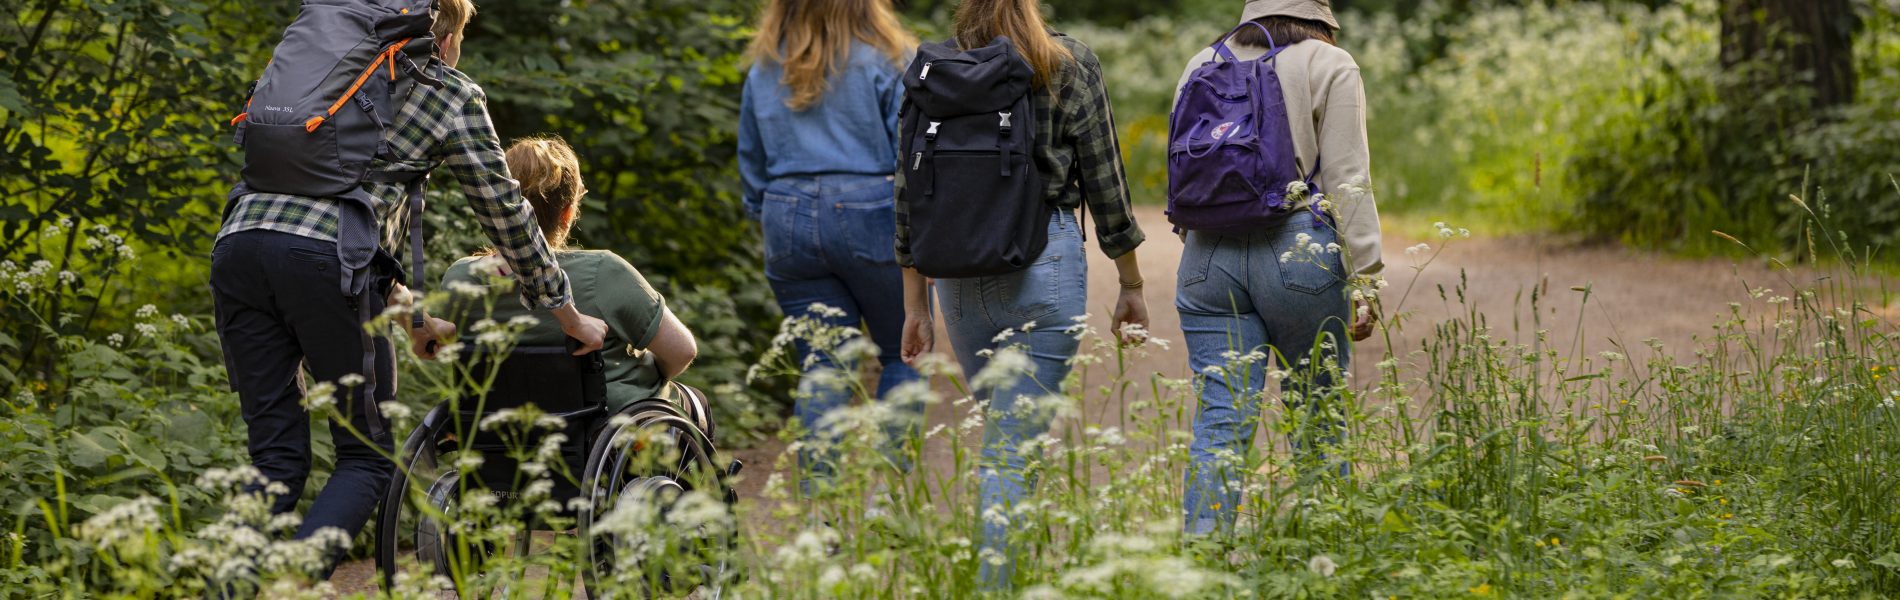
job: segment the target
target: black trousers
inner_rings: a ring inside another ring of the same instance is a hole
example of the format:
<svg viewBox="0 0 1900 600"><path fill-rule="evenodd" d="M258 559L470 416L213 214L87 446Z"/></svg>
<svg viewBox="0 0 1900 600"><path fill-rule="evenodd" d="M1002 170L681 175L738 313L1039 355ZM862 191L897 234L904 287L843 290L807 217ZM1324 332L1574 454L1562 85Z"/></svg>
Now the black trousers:
<svg viewBox="0 0 1900 600"><path fill-rule="evenodd" d="M287 486L288 494L274 498L273 513L291 512L301 497L312 466L310 417L302 405L305 366L316 380L330 382L364 371L364 351L375 351L375 400L393 399L395 386L393 347L387 338L374 338L374 349L365 348L357 301L368 302L368 315L383 311L388 280L376 282L360 299L341 294L335 244L286 233L255 230L225 236L214 247L210 282L216 306L216 321L229 377L240 398L243 416L248 426L248 448L254 466L271 481ZM324 528L338 528L354 537L374 514L395 468L384 455L392 446L387 432L374 442L381 452L358 436L370 436L369 420L377 409L363 400L364 385L349 389L339 384L335 400L340 413L349 417L354 433L334 421L329 422L335 447L335 471L310 508L295 537L305 538Z"/></svg>

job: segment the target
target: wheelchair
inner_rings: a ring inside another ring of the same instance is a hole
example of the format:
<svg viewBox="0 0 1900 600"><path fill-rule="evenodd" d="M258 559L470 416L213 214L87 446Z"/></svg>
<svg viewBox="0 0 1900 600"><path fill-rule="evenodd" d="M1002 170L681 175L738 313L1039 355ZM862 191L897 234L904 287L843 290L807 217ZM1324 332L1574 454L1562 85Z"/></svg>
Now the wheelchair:
<svg viewBox="0 0 1900 600"><path fill-rule="evenodd" d="M556 431L520 425L484 428L482 419L504 409L532 406L563 422L559 448L566 475L547 460L554 488L533 494L544 513L548 501L561 505L554 520L578 535L586 563L580 570L590 597L606 597L601 584L614 579L615 569L635 565L643 596L697 592L702 597L715 597L732 575L727 558L737 543L735 526L722 531L677 531L666 537L682 556L706 558L681 569L678 560L658 566L640 562L651 553L652 536L644 532L631 535L599 525L625 503L648 503L639 514L659 515L658 522L689 492L698 491L716 498L728 519L737 497L729 482L742 466L738 461L715 467L714 427L704 395L686 385L668 384L676 399L644 399L611 414L606 402L603 360L598 352L576 357L568 347L517 347L502 357L474 353L459 364L475 379L494 377L485 390L469 389L429 410L399 450L398 468L387 489L377 521L377 561L385 590L395 590L398 574L408 568L425 580L435 574L451 582L445 590L466 597L468 591L457 588L482 573L481 564L505 550L492 540L478 542L461 539L454 522L461 503L474 500L506 507L522 501L529 482L508 449L538 449ZM511 536L514 555L527 555L533 542L533 529L551 528L541 520ZM464 468L472 452L479 452L480 466Z"/></svg>

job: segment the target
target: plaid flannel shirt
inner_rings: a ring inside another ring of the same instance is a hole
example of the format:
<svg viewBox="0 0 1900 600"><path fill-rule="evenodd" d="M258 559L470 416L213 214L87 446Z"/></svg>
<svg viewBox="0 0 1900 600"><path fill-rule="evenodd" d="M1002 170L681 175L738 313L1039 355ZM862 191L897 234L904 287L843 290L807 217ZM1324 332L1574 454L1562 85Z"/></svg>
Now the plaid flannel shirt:
<svg viewBox="0 0 1900 600"><path fill-rule="evenodd" d="M571 285L549 249L530 206L520 195L518 183L510 177L501 143L486 110L484 91L464 73L443 65L440 89L416 84L385 136L389 160L380 159L371 168L378 171L425 172L437 164L445 165L461 187L483 231L509 265L521 287L522 303L532 309L555 309L571 303ZM217 237L248 230L269 230L332 242L337 240L340 208L337 200L278 194L254 193L238 198ZM400 257L412 218L402 184L364 182L382 226L382 249Z"/></svg>
<svg viewBox="0 0 1900 600"><path fill-rule="evenodd" d="M1087 203L1087 212L1092 215L1101 249L1109 258L1118 258L1136 249L1146 238L1133 217L1116 125L1099 60L1087 46L1071 37L1057 34L1054 39L1068 48L1075 58L1051 80L1047 95L1035 99L1037 145L1032 156L1046 187L1044 198L1060 210L1073 210ZM914 265L910 249L910 228L908 207L904 199L905 169L900 168L897 175L896 228L897 263L907 267ZM900 130L907 130L907 123L900 125Z"/></svg>

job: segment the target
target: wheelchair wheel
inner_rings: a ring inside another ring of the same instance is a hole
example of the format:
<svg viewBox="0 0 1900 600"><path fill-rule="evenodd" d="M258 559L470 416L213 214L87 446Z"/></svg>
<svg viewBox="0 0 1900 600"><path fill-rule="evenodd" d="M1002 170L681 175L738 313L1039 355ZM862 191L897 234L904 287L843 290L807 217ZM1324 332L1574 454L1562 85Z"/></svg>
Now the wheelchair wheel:
<svg viewBox="0 0 1900 600"><path fill-rule="evenodd" d="M615 582L636 597L695 594L702 598L718 598L731 573L730 558L738 540L729 509L734 497L714 459L715 451L709 437L686 414L665 400L646 400L625 408L599 433L587 463L581 489L590 502L580 512L580 530L589 565L584 571L589 597L615 597L605 586ZM716 504L720 517L705 523L682 523L668 517L677 509L705 510L708 497ZM701 506L687 507L681 500L697 490Z"/></svg>
<svg viewBox="0 0 1900 600"><path fill-rule="evenodd" d="M428 414L405 442L398 457L401 466L394 475L384 497L377 523L377 563L383 577L383 590L395 590L398 574L407 568L420 580L439 575L449 583L436 591L462 594L455 584L480 575L482 563L502 550L497 543L460 540L453 527L463 490L460 472L451 465L458 447L448 429L445 407L439 406ZM525 553L531 533L524 531L511 543L517 553Z"/></svg>

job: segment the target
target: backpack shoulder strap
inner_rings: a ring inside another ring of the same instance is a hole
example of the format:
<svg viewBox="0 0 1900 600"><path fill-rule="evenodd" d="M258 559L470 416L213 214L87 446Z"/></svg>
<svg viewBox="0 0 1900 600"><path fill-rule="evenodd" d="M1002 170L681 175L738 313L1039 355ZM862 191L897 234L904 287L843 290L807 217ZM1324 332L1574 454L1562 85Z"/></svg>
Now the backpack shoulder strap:
<svg viewBox="0 0 1900 600"><path fill-rule="evenodd" d="M1232 36L1249 27L1258 28L1268 39L1269 52L1259 60L1265 61L1278 54L1284 47L1277 44L1273 39L1271 32L1263 25L1254 21L1247 21L1242 23L1216 41L1211 47L1220 59L1236 63L1238 60L1226 43L1232 38Z"/></svg>
<svg viewBox="0 0 1900 600"><path fill-rule="evenodd" d="M423 212L426 206L426 186L429 177L427 172L398 172L374 171L365 175L365 181L400 184L405 186L406 201L409 205L409 229L411 260L408 287L419 297L424 287L424 269L426 265L424 254L424 244L426 225ZM419 328L424 325L420 311L413 311L412 316L412 327Z"/></svg>

